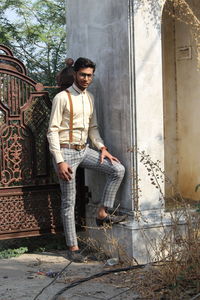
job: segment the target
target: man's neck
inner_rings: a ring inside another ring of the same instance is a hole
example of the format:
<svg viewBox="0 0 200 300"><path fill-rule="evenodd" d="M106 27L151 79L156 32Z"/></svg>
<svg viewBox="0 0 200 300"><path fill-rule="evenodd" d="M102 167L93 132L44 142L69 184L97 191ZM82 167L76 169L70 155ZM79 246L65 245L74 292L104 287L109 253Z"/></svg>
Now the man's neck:
<svg viewBox="0 0 200 300"><path fill-rule="evenodd" d="M74 86L75 90L76 90L81 93L83 93L87 90L81 87L75 82L74 82L72 86Z"/></svg>
<svg viewBox="0 0 200 300"><path fill-rule="evenodd" d="M77 88L82 91L85 91L87 89L80 86L79 85L76 81L74 83Z"/></svg>

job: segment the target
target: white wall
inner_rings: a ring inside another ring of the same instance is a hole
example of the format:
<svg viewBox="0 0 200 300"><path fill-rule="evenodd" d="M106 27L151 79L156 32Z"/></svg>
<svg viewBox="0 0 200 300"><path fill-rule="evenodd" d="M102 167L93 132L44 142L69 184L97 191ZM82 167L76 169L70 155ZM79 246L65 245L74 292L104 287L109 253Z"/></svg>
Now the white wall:
<svg viewBox="0 0 200 300"><path fill-rule="evenodd" d="M164 150L163 127L163 90L162 67L162 56L161 39L160 24L155 24L154 18L150 18L148 2L146 2L136 12L134 16L134 24L135 64L135 78L136 110L137 138L137 146L140 151L145 151L150 157L153 162L159 160L161 169L164 169ZM163 203L159 200L160 196L159 188L158 190L152 184L144 165L140 161L140 155L138 158L138 175L140 179L139 185L142 191L139 200L139 208L142 210L146 210L160 208ZM160 187L164 192L164 184L160 180ZM156 11L157 15L161 18L161 11Z"/></svg>

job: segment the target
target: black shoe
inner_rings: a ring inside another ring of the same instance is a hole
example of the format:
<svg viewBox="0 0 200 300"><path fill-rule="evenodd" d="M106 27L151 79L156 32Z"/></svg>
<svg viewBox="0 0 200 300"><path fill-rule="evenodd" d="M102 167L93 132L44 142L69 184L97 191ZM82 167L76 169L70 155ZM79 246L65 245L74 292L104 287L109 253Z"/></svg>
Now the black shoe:
<svg viewBox="0 0 200 300"><path fill-rule="evenodd" d="M96 222L97 226L103 226L105 224L111 224L109 225L116 224L122 222L126 219L127 216L125 215L120 216L112 215L107 215L106 217L102 219L96 218Z"/></svg>
<svg viewBox="0 0 200 300"><path fill-rule="evenodd" d="M73 262L82 263L83 263L87 262L87 258L86 257L82 255L80 250L77 250L73 251L67 250L67 256L66 258L71 261Z"/></svg>

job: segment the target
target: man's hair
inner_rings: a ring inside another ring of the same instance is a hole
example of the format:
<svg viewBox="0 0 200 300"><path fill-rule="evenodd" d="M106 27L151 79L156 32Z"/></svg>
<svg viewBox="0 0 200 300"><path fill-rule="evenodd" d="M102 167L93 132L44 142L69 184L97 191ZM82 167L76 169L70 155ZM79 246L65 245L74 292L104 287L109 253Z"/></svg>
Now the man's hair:
<svg viewBox="0 0 200 300"><path fill-rule="evenodd" d="M74 68L73 66L74 71L76 71L76 72L83 68L92 68L95 73L96 66L94 62L87 58L79 57L74 64Z"/></svg>

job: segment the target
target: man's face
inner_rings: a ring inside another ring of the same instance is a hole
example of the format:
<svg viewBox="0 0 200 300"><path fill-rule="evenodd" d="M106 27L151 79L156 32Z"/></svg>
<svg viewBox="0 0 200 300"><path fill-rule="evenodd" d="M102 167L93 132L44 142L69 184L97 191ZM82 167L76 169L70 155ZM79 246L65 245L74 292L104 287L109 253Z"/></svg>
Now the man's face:
<svg viewBox="0 0 200 300"><path fill-rule="evenodd" d="M91 83L93 79L94 73L93 69L91 68L83 68L78 71L76 72L75 73L74 77L75 83L79 89L80 88L82 90L86 89Z"/></svg>

